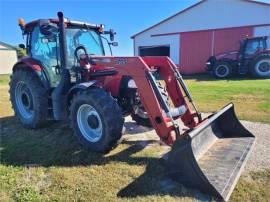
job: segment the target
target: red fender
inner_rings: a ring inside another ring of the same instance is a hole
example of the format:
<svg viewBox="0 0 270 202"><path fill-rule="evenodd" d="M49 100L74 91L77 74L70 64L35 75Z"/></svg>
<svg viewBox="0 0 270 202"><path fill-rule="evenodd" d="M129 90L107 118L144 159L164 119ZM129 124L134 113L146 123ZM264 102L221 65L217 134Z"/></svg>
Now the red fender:
<svg viewBox="0 0 270 202"><path fill-rule="evenodd" d="M51 88L50 87L49 81L47 76L45 72L44 70L43 72L44 67L42 65L39 61L29 57L30 56L28 56L21 58L13 67L13 72L17 70L17 69L21 69L21 68L25 69L29 69L33 70L40 79L43 86L47 89Z"/></svg>
<svg viewBox="0 0 270 202"><path fill-rule="evenodd" d="M30 68L35 71L39 71L39 72L43 70L44 68L40 63L40 62L28 56L24 56L26 57L22 57L13 67L13 71L14 71L19 68L26 67L26 66Z"/></svg>

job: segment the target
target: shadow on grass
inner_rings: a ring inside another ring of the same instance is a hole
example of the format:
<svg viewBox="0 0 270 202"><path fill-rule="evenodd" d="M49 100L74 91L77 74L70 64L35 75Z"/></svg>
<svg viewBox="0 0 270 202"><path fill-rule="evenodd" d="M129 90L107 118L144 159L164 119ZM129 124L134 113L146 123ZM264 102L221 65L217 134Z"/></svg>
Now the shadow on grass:
<svg viewBox="0 0 270 202"><path fill-rule="evenodd" d="M262 80L262 78L257 78L246 75L245 76L237 75L233 75L232 77L224 79L218 79L214 77L214 76L209 73L210 74L205 73L203 74L186 75L183 75L184 80L188 80L205 81L215 81L215 82L220 80L227 81L233 81L250 80Z"/></svg>
<svg viewBox="0 0 270 202"><path fill-rule="evenodd" d="M138 125L133 122L127 121L126 123L125 121L126 132L130 135L135 135L135 134L148 132L153 130L153 128L152 128L141 126Z"/></svg>
<svg viewBox="0 0 270 202"><path fill-rule="evenodd" d="M75 137L71 128L67 124L58 122L51 122L45 127L33 130L24 128L15 117L5 117L0 119L1 123L1 162L2 164L18 166L42 166L46 167L53 166L65 166L88 165L102 165L107 163L110 161L124 161L131 153L135 153L138 149L134 147L130 147L124 152L117 153L118 156L106 157L102 154L91 152L83 149Z"/></svg>
<svg viewBox="0 0 270 202"><path fill-rule="evenodd" d="M144 173L118 192L117 196L126 198L151 195L167 195L186 197L195 197L200 200L205 199L205 196L197 192L191 191L187 192L186 189L179 184L169 180L164 168L160 163L159 158L149 157L134 157L132 155L140 151L147 145L153 143L153 141L146 141L145 144L137 144L133 141L124 141L122 142L128 146L126 148L115 154L106 156L101 154L91 152L84 150L78 143L72 131L67 124L50 122L48 127L35 130L24 129L17 119L14 117L6 117L0 118L1 128L1 164L9 166L41 166L45 167L56 166L79 166L104 165L110 162L124 162L130 165L146 165L146 169Z"/></svg>

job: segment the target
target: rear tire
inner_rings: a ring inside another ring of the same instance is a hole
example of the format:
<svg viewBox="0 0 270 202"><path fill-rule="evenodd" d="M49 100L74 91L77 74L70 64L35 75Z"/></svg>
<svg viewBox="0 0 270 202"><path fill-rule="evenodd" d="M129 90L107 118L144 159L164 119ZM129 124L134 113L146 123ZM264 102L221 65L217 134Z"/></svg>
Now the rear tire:
<svg viewBox="0 0 270 202"><path fill-rule="evenodd" d="M270 76L270 55L263 54L255 59L252 65L251 70L252 75L258 78L269 78Z"/></svg>
<svg viewBox="0 0 270 202"><path fill-rule="evenodd" d="M148 117L147 113L144 108L142 104L139 99L138 95L136 95L135 98L138 101L135 101L136 105L133 105L133 110L131 114L132 119L139 125L147 127L152 127L152 125L150 119ZM157 82L157 85L161 93L163 98L169 106L169 100L168 95L166 89L162 86L160 82Z"/></svg>
<svg viewBox="0 0 270 202"><path fill-rule="evenodd" d="M106 92L102 89L98 88L94 88L83 91L80 91L74 95L70 108L70 116L71 124L75 134L82 145L88 149L95 152L99 152L106 153L116 146L120 139L122 135L122 130L124 121L121 110L116 101Z"/></svg>
<svg viewBox="0 0 270 202"><path fill-rule="evenodd" d="M232 67L228 62L222 61L217 61L215 65L214 64L213 72L214 76L219 79L223 79L228 78L232 75Z"/></svg>
<svg viewBox="0 0 270 202"><path fill-rule="evenodd" d="M148 117L147 112L145 112L145 110L141 103L140 102L140 106L139 104L135 106L134 105L132 110L133 110L131 114L132 120L133 120L139 125L147 127L152 127L152 125L149 118Z"/></svg>
<svg viewBox="0 0 270 202"><path fill-rule="evenodd" d="M29 128L37 128L43 125L46 121L48 113L48 97L46 89L42 85L37 75L31 70L19 69L20 70L15 70L13 74L10 79L10 84L9 82L10 88L9 92L10 94L10 100L16 116L20 121L24 127Z"/></svg>

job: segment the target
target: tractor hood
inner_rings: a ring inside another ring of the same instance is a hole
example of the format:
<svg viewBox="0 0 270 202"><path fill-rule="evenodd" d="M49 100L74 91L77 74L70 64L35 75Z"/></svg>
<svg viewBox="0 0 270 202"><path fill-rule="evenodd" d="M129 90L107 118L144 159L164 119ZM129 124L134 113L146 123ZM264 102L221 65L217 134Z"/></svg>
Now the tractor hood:
<svg viewBox="0 0 270 202"><path fill-rule="evenodd" d="M238 51L230 51L232 52L219 53L221 54L216 55L216 59L219 60L225 58L229 59L236 60L239 53Z"/></svg>

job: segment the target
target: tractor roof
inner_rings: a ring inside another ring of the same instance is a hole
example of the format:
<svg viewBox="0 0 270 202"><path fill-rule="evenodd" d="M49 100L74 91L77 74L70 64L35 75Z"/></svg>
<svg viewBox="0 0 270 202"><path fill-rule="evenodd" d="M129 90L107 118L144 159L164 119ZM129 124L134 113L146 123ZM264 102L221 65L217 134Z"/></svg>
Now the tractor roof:
<svg viewBox="0 0 270 202"><path fill-rule="evenodd" d="M262 39L266 40L268 37L269 36L258 36L254 37L247 37L246 40L251 40Z"/></svg>
<svg viewBox="0 0 270 202"><path fill-rule="evenodd" d="M80 21L76 21L70 20L66 18L65 17L65 22L68 28L69 27L73 27L93 29L103 29L104 27L104 25L102 24L93 24L85 22ZM38 20L31 21L25 25L25 32L31 32L32 30L35 26L39 26L43 24L44 23L57 23L60 21L57 19L36 19Z"/></svg>

